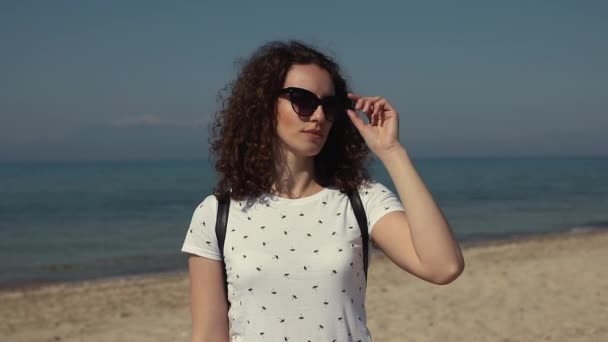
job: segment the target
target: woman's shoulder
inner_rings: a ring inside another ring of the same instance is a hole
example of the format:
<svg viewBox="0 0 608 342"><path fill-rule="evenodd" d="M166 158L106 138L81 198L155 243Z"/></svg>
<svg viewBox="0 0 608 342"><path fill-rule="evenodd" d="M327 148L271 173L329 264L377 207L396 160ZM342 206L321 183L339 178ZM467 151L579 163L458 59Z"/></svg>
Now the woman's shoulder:
<svg viewBox="0 0 608 342"><path fill-rule="evenodd" d="M218 205L218 201L217 197L213 194L207 194L204 198L200 199L199 198L199 202L197 206L197 210L205 208L208 210L212 210L216 209Z"/></svg>
<svg viewBox="0 0 608 342"><path fill-rule="evenodd" d="M359 194L361 199L363 203L366 207L370 206L374 206L386 203L392 201L397 198L396 193L381 181L373 180L362 185L359 189Z"/></svg>
<svg viewBox="0 0 608 342"><path fill-rule="evenodd" d="M220 202L224 202L228 200L233 203L237 203L241 202L241 201L233 199L228 195L223 195L221 196L213 192L209 193L207 193L207 195L199 202L201 206L202 205L209 206L213 206L217 207Z"/></svg>
<svg viewBox="0 0 608 342"><path fill-rule="evenodd" d="M369 179L371 180L363 182L359 185L358 190L360 194L366 194L372 192L383 192L390 191L386 185L379 181L374 179Z"/></svg>

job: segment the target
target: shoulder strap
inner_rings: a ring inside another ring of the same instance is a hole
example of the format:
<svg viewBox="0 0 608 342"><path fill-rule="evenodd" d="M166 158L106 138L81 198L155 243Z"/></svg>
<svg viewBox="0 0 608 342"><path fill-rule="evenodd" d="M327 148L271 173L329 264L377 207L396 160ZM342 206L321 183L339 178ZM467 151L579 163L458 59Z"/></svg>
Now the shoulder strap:
<svg viewBox="0 0 608 342"><path fill-rule="evenodd" d="M367 225L367 219L365 211L358 191L354 191L348 193L349 198L361 232L362 241L363 249L363 255L364 269L366 280L367 280L368 267L369 261L369 247L368 245L369 237Z"/></svg>
<svg viewBox="0 0 608 342"><path fill-rule="evenodd" d="M226 233L227 222L228 218L230 203L230 196L225 196L221 199L218 199L218 208L216 220L215 230L218 243L218 247L223 261L224 257L224 244ZM225 286L226 294L226 298L228 298L227 277L226 267L224 263L223 272L223 277Z"/></svg>

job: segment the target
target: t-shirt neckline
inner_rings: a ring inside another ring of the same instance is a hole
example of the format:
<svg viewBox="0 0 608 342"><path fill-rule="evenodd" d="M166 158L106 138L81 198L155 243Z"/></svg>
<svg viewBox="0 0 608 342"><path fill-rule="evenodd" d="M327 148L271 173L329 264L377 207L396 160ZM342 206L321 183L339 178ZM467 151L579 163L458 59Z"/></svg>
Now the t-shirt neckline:
<svg viewBox="0 0 608 342"><path fill-rule="evenodd" d="M269 199L271 203L277 204L296 205L308 203L316 200L320 198L331 190L330 187L326 187L318 192L312 195L300 198L289 198L281 197L267 193L266 195Z"/></svg>

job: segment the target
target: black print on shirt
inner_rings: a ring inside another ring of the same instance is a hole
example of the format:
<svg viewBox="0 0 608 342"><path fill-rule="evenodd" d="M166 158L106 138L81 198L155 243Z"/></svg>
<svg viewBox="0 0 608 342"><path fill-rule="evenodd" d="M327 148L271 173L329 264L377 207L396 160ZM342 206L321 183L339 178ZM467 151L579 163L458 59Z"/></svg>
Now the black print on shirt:
<svg viewBox="0 0 608 342"><path fill-rule="evenodd" d="M357 229L352 224L345 227L332 226L332 220L341 220L346 216L354 224L352 212L338 212L328 213L324 216L314 217L319 212L303 210L293 212L293 214L286 212L273 215L275 223L281 219L284 227L277 227L274 223L263 225L256 223L264 223L264 215L258 215L258 211L243 216L234 223L251 221L244 226L231 228L230 233L239 232L227 240L232 242L231 250L235 252L235 244L237 254L232 253L232 261L239 265L241 269L245 268L252 270L242 277L235 273L231 265L227 265L230 271L229 279L243 279L248 282L250 276L256 273L255 277L262 279L276 279L276 288L261 288L257 286L248 287L244 286L253 299L259 296L271 296L276 299L276 303L292 303L297 306L299 301L310 303L309 299L311 294L317 298L320 307L329 310L341 303L333 303L332 297L325 297L330 300L322 300L331 290L324 283L310 284L308 288L309 294L292 291L278 291L281 287L291 283L298 284L307 281L304 277L314 275L327 274L326 279L338 279L348 282L349 286L335 291L343 294L337 297L344 299L352 304L357 301L356 307L364 308L364 304L359 300L364 288L361 274L362 262L357 261L362 255L361 251L357 252L349 250L348 245L354 249L362 249L360 242L352 239ZM274 302L266 303L260 300L253 308L260 308L265 318L272 314L287 330L294 321L302 321L306 318L301 314L291 316L273 306ZM329 330L327 324L352 324L352 319L343 315L334 315L333 321L316 321L319 330L333 331L333 326ZM324 264L326 260L331 261L333 257L350 258L352 254L355 261L345 260L344 268L328 267L317 272L313 271L317 269L317 260L322 260L320 265L332 266L331 263ZM280 340L290 341L294 336L284 335L274 336L268 331L257 330L253 333L268 340L273 338ZM305 220L306 224L291 225L287 219L289 215L292 219ZM237 291L231 293L232 298L238 298L239 282L231 284ZM235 299L244 308L248 307L246 297L242 297L243 301ZM213 248L213 243L211 239L203 241L207 248ZM307 257L311 259L311 263L294 264L296 260L304 261ZM324 208L329 205L329 201L322 201L317 208ZM375 210L390 210L390 206L383 205ZM361 196L370 196L372 192L364 191ZM327 245L318 243L315 239L326 241ZM298 250L293 245L289 249L290 243L299 244ZM341 245L339 239L350 238ZM283 262L296 267L288 269ZM312 234L312 228L316 229L316 236ZM332 336L327 336L326 341L332 340ZM213 234L212 228L205 234ZM361 322L363 316L355 317ZM236 238L243 246L238 245ZM272 208L267 204L264 208ZM189 233L193 233L193 229L189 229ZM199 238L196 234L193 238ZM271 244L272 240L277 243ZM268 210L277 210L273 208Z"/></svg>

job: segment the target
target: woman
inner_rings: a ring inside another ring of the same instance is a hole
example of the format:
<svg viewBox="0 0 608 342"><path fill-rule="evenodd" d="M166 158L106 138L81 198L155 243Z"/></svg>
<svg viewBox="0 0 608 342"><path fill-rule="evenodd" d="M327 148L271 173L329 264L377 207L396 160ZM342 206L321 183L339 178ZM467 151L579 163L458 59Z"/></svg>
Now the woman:
<svg viewBox="0 0 608 342"><path fill-rule="evenodd" d="M464 269L464 260L448 224L417 173L398 137L398 112L385 98L361 96L350 92L338 66L331 58L300 42L269 42L262 46L246 61L216 116L212 149L217 156L216 167L220 177L213 195L208 195L195 210L181 250L188 253L192 322L192 341L372 341L366 324L365 303L366 279L363 270L361 233L346 193L358 190L367 216L369 236L374 245L403 270L431 283L446 284L454 280ZM227 277L227 294L224 288L222 258L214 230L219 197L230 195L230 208L223 256ZM366 168L370 149L386 168L398 192L399 198L381 183L371 180ZM364 112L368 120L363 121L353 109Z"/></svg>

